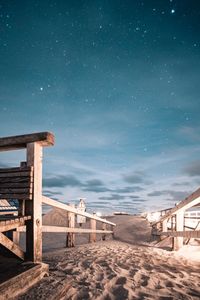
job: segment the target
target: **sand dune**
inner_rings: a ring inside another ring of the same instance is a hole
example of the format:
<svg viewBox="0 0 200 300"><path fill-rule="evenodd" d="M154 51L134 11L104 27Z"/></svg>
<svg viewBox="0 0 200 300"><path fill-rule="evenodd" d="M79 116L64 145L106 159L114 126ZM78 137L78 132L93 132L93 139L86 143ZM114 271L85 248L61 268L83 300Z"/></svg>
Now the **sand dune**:
<svg viewBox="0 0 200 300"><path fill-rule="evenodd" d="M35 287L19 299L70 299L74 300L95 299L100 300L147 299L200 299L200 273L199 271L200 263L190 261L182 257L176 253L153 247L148 243L150 238L150 229L147 222L139 217L127 216L118 216L110 219L118 224L115 234L117 240L111 240L78 246L71 249L63 249L44 254L44 262L48 263L50 267L50 276L44 279ZM55 291L62 291L57 298Z"/></svg>

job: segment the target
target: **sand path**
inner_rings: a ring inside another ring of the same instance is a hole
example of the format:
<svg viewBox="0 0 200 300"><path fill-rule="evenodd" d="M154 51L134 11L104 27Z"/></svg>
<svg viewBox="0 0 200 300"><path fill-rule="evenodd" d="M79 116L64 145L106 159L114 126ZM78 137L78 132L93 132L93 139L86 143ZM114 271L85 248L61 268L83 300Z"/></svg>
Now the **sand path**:
<svg viewBox="0 0 200 300"><path fill-rule="evenodd" d="M50 276L45 278L35 287L20 299L70 299L74 300L95 299L100 300L147 299L180 299L200 299L200 280L199 263L198 265L178 256L174 253L152 247L141 245L147 242L149 238L149 227L143 224L144 220L131 217L124 225L119 225L116 231L116 239L122 238L123 242L118 240L102 242L84 245L71 249L64 249L44 254L44 261L50 265ZM54 292L57 288L63 291L62 297L56 298ZM134 228L134 223L138 230L133 235L133 231L126 228ZM145 226L141 237L138 233ZM124 223L120 217L119 220L115 219L115 221ZM124 242L124 240L129 241L129 243Z"/></svg>

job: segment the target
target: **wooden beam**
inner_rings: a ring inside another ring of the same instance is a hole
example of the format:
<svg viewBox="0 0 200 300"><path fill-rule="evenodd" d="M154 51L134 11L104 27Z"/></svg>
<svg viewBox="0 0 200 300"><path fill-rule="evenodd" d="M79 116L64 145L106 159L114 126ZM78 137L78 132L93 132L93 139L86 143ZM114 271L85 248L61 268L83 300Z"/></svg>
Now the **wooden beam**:
<svg viewBox="0 0 200 300"><path fill-rule="evenodd" d="M21 167L6 168L0 168L0 173L9 173L24 172L29 172L33 170L32 167L22 166L24 167L19 166Z"/></svg>
<svg viewBox="0 0 200 300"><path fill-rule="evenodd" d="M13 237L12 236L12 241L17 245L19 245L20 239L20 232L16 230L15 229L12 233Z"/></svg>
<svg viewBox="0 0 200 300"><path fill-rule="evenodd" d="M71 232L68 232L67 234L66 243L66 247L75 247L75 234ZM69 228L74 229L75 227L75 214L71 212L68 212L68 219L67 223L69 227ZM73 205L69 205L73 208L76 206L72 204Z"/></svg>
<svg viewBox="0 0 200 300"><path fill-rule="evenodd" d="M9 177L1 178L0 180L0 184L7 183L11 186L14 183L28 183L28 184L32 183L33 180L32 177L26 176L28 177L21 177L17 176L19 177Z"/></svg>
<svg viewBox="0 0 200 300"><path fill-rule="evenodd" d="M193 238L200 238L200 230L196 230L198 231L175 231L161 232L157 233L157 235L161 235L174 237L178 237Z"/></svg>
<svg viewBox="0 0 200 300"><path fill-rule="evenodd" d="M105 232L106 230L106 224L104 223L102 223L102 230ZM106 233L102 234L102 240L104 241L106 239L106 235L105 234Z"/></svg>
<svg viewBox="0 0 200 300"><path fill-rule="evenodd" d="M0 138L0 151L15 150L19 149L26 148L27 144L37 142L43 147L44 146L49 146L54 145L54 136L52 133L48 132L41 132L39 133L35 133L23 135L14 136L4 137Z"/></svg>
<svg viewBox="0 0 200 300"><path fill-rule="evenodd" d="M168 220L166 218L162 223L162 231L167 231L167 224Z"/></svg>
<svg viewBox="0 0 200 300"><path fill-rule="evenodd" d="M1 283L0 284L0 300L6 300L4 299L11 300L21 298L21 295L27 292L31 287L35 285L45 276L49 274L49 268L47 264L34 264L30 262L26 264L26 266L22 272L15 276ZM59 290L60 289L56 288L54 296L58 296L56 294ZM35 299L39 298L36 295ZM51 300L56 299L52 297ZM50 300L49 296L47 300ZM57 299L60 299L59 296Z"/></svg>
<svg viewBox="0 0 200 300"><path fill-rule="evenodd" d="M14 194L0 194L0 199L13 199L24 200L22 199L28 200L32 200L32 194L26 193L28 194L16 194L12 193Z"/></svg>
<svg viewBox="0 0 200 300"><path fill-rule="evenodd" d="M25 180L27 181L22 182L24 181L20 182L8 182L4 183L0 182L0 188L2 189L6 188L11 189L12 187L12 189L16 188L21 189L25 189L27 188L32 189L33 183L29 180Z"/></svg>
<svg viewBox="0 0 200 300"><path fill-rule="evenodd" d="M92 214L90 214L86 212L80 212L82 211L75 209L77 208L73 208L68 205L57 201L52 199L45 196L42 196L42 202L48 205L62 209L66 211L75 213L75 214L84 216L88 218L108 224L113 225L111 226L116 226L116 224L106 220L107 219L100 218Z"/></svg>
<svg viewBox="0 0 200 300"><path fill-rule="evenodd" d="M14 254L21 259L24 260L24 253L21 248L9 239L2 233L0 233L0 244L4 245L3 246Z"/></svg>
<svg viewBox="0 0 200 300"><path fill-rule="evenodd" d="M20 177L18 178L23 177L31 177L32 173L32 171L22 171L20 172L12 172L14 173L10 172L10 173L8 172L0 173L0 178L7 178Z"/></svg>
<svg viewBox="0 0 200 300"><path fill-rule="evenodd" d="M31 194L32 192L33 191L29 188L11 188L13 187L9 188L2 188L0 184L0 194L8 194L12 193L15 194Z"/></svg>
<svg viewBox="0 0 200 300"><path fill-rule="evenodd" d="M27 224L26 245L26 254L28 259L34 262L42 262L42 229L41 231L42 223L42 147L40 143L33 143L27 144L27 166L33 166L34 170L33 191L33 201L26 201L25 211L26 215L32 215L32 220Z"/></svg>
<svg viewBox="0 0 200 300"><path fill-rule="evenodd" d="M48 232L57 233L55 232L64 233L69 233L67 232L76 233L82 233L86 234L91 233L108 234L112 234L113 231L105 230L94 230L90 229L74 228L69 227L53 226L43 225L42 228L42 232ZM23 231L26 229L24 228L19 228L18 231Z"/></svg>
<svg viewBox="0 0 200 300"><path fill-rule="evenodd" d="M182 211L178 211L176 215L176 231L182 232L184 229L184 212ZM174 238L173 245L173 250L179 250L183 245L183 238L184 237L178 236Z"/></svg>
<svg viewBox="0 0 200 300"><path fill-rule="evenodd" d="M24 226L26 221L31 219L31 216L25 216L25 217L13 219L14 220L0 221L0 232L4 232L18 228L22 226Z"/></svg>
<svg viewBox="0 0 200 300"><path fill-rule="evenodd" d="M90 227L93 232L90 233L89 238L89 242L91 243L96 242L96 220L94 219L90 219ZM95 216L97 215L95 214L94 214Z"/></svg>

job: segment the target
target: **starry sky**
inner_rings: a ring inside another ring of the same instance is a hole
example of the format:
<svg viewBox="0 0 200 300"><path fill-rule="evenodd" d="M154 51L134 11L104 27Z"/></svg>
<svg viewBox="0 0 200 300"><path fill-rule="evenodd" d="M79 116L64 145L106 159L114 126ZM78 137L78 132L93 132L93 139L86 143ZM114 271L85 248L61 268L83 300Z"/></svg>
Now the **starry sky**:
<svg viewBox="0 0 200 300"><path fill-rule="evenodd" d="M36 0L22 1L0 0L0 136L5 136L44 131L50 131L55 134L56 142L54 147L44 149L43 188L44 194L64 202L76 202L81 197L86 198L88 211L100 211L104 213L115 211L125 211L134 213L171 207L200 186L200 179L200 0L140 0L78 0L69 1ZM0 153L0 166L16 166L25 156L24 151Z"/></svg>

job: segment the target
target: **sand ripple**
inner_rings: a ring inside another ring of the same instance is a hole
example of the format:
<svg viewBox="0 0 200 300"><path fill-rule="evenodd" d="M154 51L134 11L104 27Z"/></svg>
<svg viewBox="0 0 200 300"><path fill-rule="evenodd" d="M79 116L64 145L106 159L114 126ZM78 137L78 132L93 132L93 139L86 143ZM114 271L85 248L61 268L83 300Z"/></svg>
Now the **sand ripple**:
<svg viewBox="0 0 200 300"><path fill-rule="evenodd" d="M109 300L138 299L157 299L161 300L176 299L200 299L200 279L199 266L193 264L184 259L178 258L174 254L164 250L140 246L136 246L116 241L105 242L87 245L55 252L50 254L46 254L45 260L50 266L50 276L44 279L37 287L37 291L33 288L28 295L24 295L21 299L48 299L48 292L44 293L45 288L49 282L51 286L64 282L71 282L71 286L61 299L82 300L86 299ZM43 291L42 297L37 296L41 288Z"/></svg>

